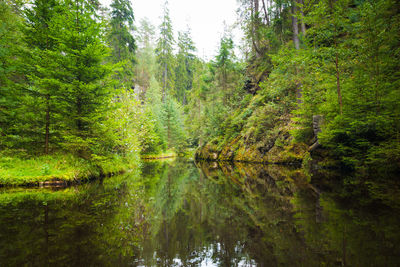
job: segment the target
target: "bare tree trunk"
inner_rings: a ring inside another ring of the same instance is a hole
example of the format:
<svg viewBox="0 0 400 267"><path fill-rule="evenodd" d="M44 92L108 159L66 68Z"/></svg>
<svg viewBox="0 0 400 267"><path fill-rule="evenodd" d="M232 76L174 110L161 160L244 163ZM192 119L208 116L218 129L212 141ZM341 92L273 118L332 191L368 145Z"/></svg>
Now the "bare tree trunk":
<svg viewBox="0 0 400 267"><path fill-rule="evenodd" d="M291 6L292 12L292 23L293 35L293 39L294 45L296 50L299 50L300 47L299 42L299 36L298 38L299 32L297 14L297 4L296 0L292 0L292 8Z"/></svg>
<svg viewBox="0 0 400 267"><path fill-rule="evenodd" d="M298 35L299 35L298 23L297 14L297 0L292 0L292 20L293 40L296 51L300 49L300 44ZM300 82L296 82L296 93L297 103L300 104L302 103L302 97L301 84ZM295 67L296 77L298 73L298 68L296 65Z"/></svg>
<svg viewBox="0 0 400 267"><path fill-rule="evenodd" d="M255 17L254 15L256 21L256 25L258 25L259 13L259 0L254 0L254 13Z"/></svg>
<svg viewBox="0 0 400 267"><path fill-rule="evenodd" d="M258 32L259 26L259 0L252 0L251 3L251 30L253 49L255 53L257 58L261 56L261 52L259 48Z"/></svg>
<svg viewBox="0 0 400 267"><path fill-rule="evenodd" d="M270 22L268 13L267 8L265 2L265 0L262 0L263 8L265 16L265 18L267 26L270 26Z"/></svg>

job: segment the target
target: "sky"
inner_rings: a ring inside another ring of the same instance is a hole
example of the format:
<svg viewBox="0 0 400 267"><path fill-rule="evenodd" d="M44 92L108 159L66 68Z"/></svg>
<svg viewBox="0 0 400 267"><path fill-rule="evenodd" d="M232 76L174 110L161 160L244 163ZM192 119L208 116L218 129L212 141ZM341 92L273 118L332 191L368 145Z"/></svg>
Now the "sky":
<svg viewBox="0 0 400 267"><path fill-rule="evenodd" d="M178 31L186 30L189 24L192 34L192 38L196 45L198 56L207 59L211 59L216 54L219 42L224 30L224 21L228 25L233 25L236 21L237 0L169 0L169 7L172 24L176 38ZM136 26L142 18L147 17L157 28L160 24L164 0L131 0L132 7L134 11ZM240 30L233 30L234 40L238 46L242 35ZM113 0L100 0L104 5L108 6Z"/></svg>

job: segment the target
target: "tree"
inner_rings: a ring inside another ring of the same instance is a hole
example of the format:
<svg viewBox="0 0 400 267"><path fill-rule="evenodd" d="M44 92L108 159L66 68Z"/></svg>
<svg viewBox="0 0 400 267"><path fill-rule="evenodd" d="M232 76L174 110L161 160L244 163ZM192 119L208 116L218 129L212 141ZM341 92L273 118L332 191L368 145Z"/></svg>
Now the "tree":
<svg viewBox="0 0 400 267"><path fill-rule="evenodd" d="M163 103L165 99L165 96L173 90L174 86L175 75L174 70L174 59L173 50L174 40L172 28L171 20L169 16L168 1L165 1L164 5L162 22L159 28L160 32L159 38L157 44L156 51L157 61L159 68L157 77L162 87Z"/></svg>
<svg viewBox="0 0 400 267"><path fill-rule="evenodd" d="M292 21L293 40L294 45L296 50L299 50L300 48L299 34L298 23L298 11L297 13L298 5L298 0L292 0L291 4L291 8L292 14L291 13Z"/></svg>
<svg viewBox="0 0 400 267"><path fill-rule="evenodd" d="M63 57L59 59L59 63L62 67L59 72L60 94L58 101L62 107L58 128L62 129L62 139L61 144L65 149L77 152L79 156L89 157L93 151L90 147L101 140L101 125L105 118L111 100L114 95L111 90L110 85L106 80L112 70L111 66L104 63L109 51L103 39L104 29L97 18L96 3L89 0L67 0L63 6L63 12L59 13L56 19L57 28L60 33L58 38L59 42L58 48Z"/></svg>
<svg viewBox="0 0 400 267"><path fill-rule="evenodd" d="M55 51L57 43L56 38L56 32L54 31L53 22L56 13L60 11L60 4L55 0L35 0L30 8L25 11L26 21L24 33L25 42L30 50L28 58L29 66L32 68L28 76L31 86L26 89L30 95L38 100L34 102L38 107L31 107L44 117L44 153L49 154L50 133L50 129L53 113L55 110L55 105L52 103L56 93L59 89L59 84L56 78L58 69L57 58L61 56ZM32 129L36 128L39 135L42 130L42 119L39 119L36 125ZM44 105L43 110L40 106Z"/></svg>
<svg viewBox="0 0 400 267"><path fill-rule="evenodd" d="M171 97L167 96L164 100L162 107L163 111L163 117L164 125L167 137L168 144L168 148L173 148L179 151L179 152L183 151L186 145L186 132L185 132L183 116L182 117L183 112L180 105Z"/></svg>
<svg viewBox="0 0 400 267"><path fill-rule="evenodd" d="M131 33L134 28L134 14L129 0L114 0L111 4L111 17L110 21L111 29L109 35L109 40L112 50L111 57L113 63L124 62L123 71L120 71L119 78L127 87L133 87L133 65L135 62L135 57L136 45L134 37Z"/></svg>
<svg viewBox="0 0 400 267"><path fill-rule="evenodd" d="M146 19L143 20L142 19L138 28L138 42L139 46L136 53L137 62L135 67L136 75L136 86L139 86L139 93L141 98L144 99L147 91L150 88L151 80L156 73L157 69L156 58L155 58L153 38L155 31L154 26Z"/></svg>
<svg viewBox="0 0 400 267"><path fill-rule="evenodd" d="M194 63L196 59L194 53L196 50L194 43L191 38L190 29L186 30L188 31L178 33L178 46L179 50L177 55L177 59L175 71L175 94L179 102L183 105L187 104L187 92L192 88L194 68Z"/></svg>
<svg viewBox="0 0 400 267"><path fill-rule="evenodd" d="M20 115L17 111L21 104L21 96L20 84L24 82L25 78L23 64L23 59L21 52L25 50L25 46L23 41L21 29L22 27L22 20L4 0L0 4L0 30L0 145L2 148L19 146L20 139L20 133L19 129L15 129L15 126L20 119Z"/></svg>
<svg viewBox="0 0 400 267"><path fill-rule="evenodd" d="M235 73L235 66L234 59L235 61L234 49L234 45L231 36L226 32L222 38L221 37L219 50L217 55L215 58L216 76L218 83L219 88L221 88L221 92L223 96L223 101L224 105L229 105L231 97L233 93L234 85L232 84L233 80L233 73Z"/></svg>
<svg viewBox="0 0 400 267"><path fill-rule="evenodd" d="M149 145L149 149L144 152L150 152L162 150L166 149L168 144L166 127L165 126L164 113L162 101L162 94L161 89L159 84L153 75L150 80L149 88L146 92L146 106L148 106L151 111L151 115L150 118L154 120L155 130L158 137L152 145Z"/></svg>

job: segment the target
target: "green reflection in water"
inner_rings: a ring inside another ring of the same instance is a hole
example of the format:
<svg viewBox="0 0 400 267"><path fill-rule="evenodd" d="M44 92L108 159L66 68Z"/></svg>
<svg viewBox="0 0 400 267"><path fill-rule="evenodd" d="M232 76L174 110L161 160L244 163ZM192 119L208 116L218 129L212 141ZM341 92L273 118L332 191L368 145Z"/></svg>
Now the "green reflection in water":
<svg viewBox="0 0 400 267"><path fill-rule="evenodd" d="M109 178L89 184L63 189L3 189L0 193L0 265L9 266L33 265L38 266L58 265L95 266L304 266L397 266L400 261L399 243L400 239L398 208L392 208L387 205L388 201L377 201L371 197L351 196L344 194L345 188L329 187L323 192L310 185L301 171L285 167L241 164L234 166L203 163L197 167L192 163L177 160L172 162L145 162L141 169L128 174Z"/></svg>

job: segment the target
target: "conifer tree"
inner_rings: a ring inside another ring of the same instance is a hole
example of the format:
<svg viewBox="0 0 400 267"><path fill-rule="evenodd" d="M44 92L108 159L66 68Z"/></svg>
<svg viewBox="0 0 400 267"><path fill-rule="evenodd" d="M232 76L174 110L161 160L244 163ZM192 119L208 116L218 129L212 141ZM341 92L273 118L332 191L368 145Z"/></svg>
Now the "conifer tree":
<svg viewBox="0 0 400 267"><path fill-rule="evenodd" d="M61 56L56 52L57 38L53 25L56 13L60 11L60 4L55 0L35 0L30 8L25 11L26 23L24 34L25 41L29 50L27 61L30 69L28 77L31 85L27 87L27 92L32 98L31 106L27 105L26 107L32 109L29 111L37 114L37 119L30 120L31 126L26 135L32 136L32 144L43 144L45 154L49 154L51 124L54 119L55 108L54 99L59 88L59 84L57 78L58 72L57 57ZM44 136L43 141L40 140L40 136Z"/></svg>
<svg viewBox="0 0 400 267"><path fill-rule="evenodd" d="M174 87L175 74L174 71L174 60L173 50L174 40L171 20L169 16L168 1L165 1L164 5L163 12L162 22L159 28L160 32L159 38L157 42L156 52L157 58L157 62L159 66L157 78L162 87L162 91L163 101L165 100L165 96L171 93Z"/></svg>
<svg viewBox="0 0 400 267"><path fill-rule="evenodd" d="M0 148L6 148L17 147L21 146L20 130L15 127L21 119L21 114L17 111L21 105L21 92L20 87L24 82L24 68L23 68L21 52L25 50L21 32L22 20L5 1L1 1L0 4L0 63Z"/></svg>
<svg viewBox="0 0 400 267"><path fill-rule="evenodd" d="M162 101L162 94L160 86L153 75L150 80L149 88L146 92L146 104L152 112L152 119L154 119L155 131L158 137L154 145L153 151L161 150L165 150L168 144L166 127L165 126L165 119L163 106Z"/></svg>
<svg viewBox="0 0 400 267"><path fill-rule="evenodd" d="M180 105L176 101L172 96L166 96L162 105L163 115L164 129L166 133L166 136L168 144L168 148L173 148L180 152L183 151L186 145L186 134L184 124L183 115L182 117L183 112Z"/></svg>
<svg viewBox="0 0 400 267"><path fill-rule="evenodd" d="M129 0L114 0L111 4L111 16L110 23L111 29L109 35L110 45L112 49L111 57L113 63L124 62L123 70L118 75L120 80L128 87L133 87L133 65L135 62L136 43L132 33L134 29L134 14Z"/></svg>
<svg viewBox="0 0 400 267"><path fill-rule="evenodd" d="M57 25L60 35L58 39L60 43L58 49L63 56L59 63L62 67L59 78L61 95L59 101L63 109L59 126L63 131L63 147L71 151L75 151L81 156L89 156L93 151L91 150L92 144L101 142L101 124L105 119L112 94L109 85L106 80L111 71L111 67L104 63L109 51L105 44L103 37L104 30L101 24L97 18L97 5L89 0L65 0L64 9L57 18Z"/></svg>
<svg viewBox="0 0 400 267"><path fill-rule="evenodd" d="M147 91L150 88L151 80L155 75L157 70L156 58L155 57L154 48L153 37L155 33L155 28L147 19L143 19L140 23L138 30L138 47L136 56L137 60L135 67L135 71L136 75L135 78L136 84L141 88L139 93L141 98L144 99Z"/></svg>
<svg viewBox="0 0 400 267"><path fill-rule="evenodd" d="M177 56L177 60L175 72L175 94L178 101L184 105L187 104L187 96L188 92L192 87L194 70L194 66L196 57L194 53L196 50L193 40L191 38L190 29L186 30L188 31L178 33L178 44L179 50Z"/></svg>

